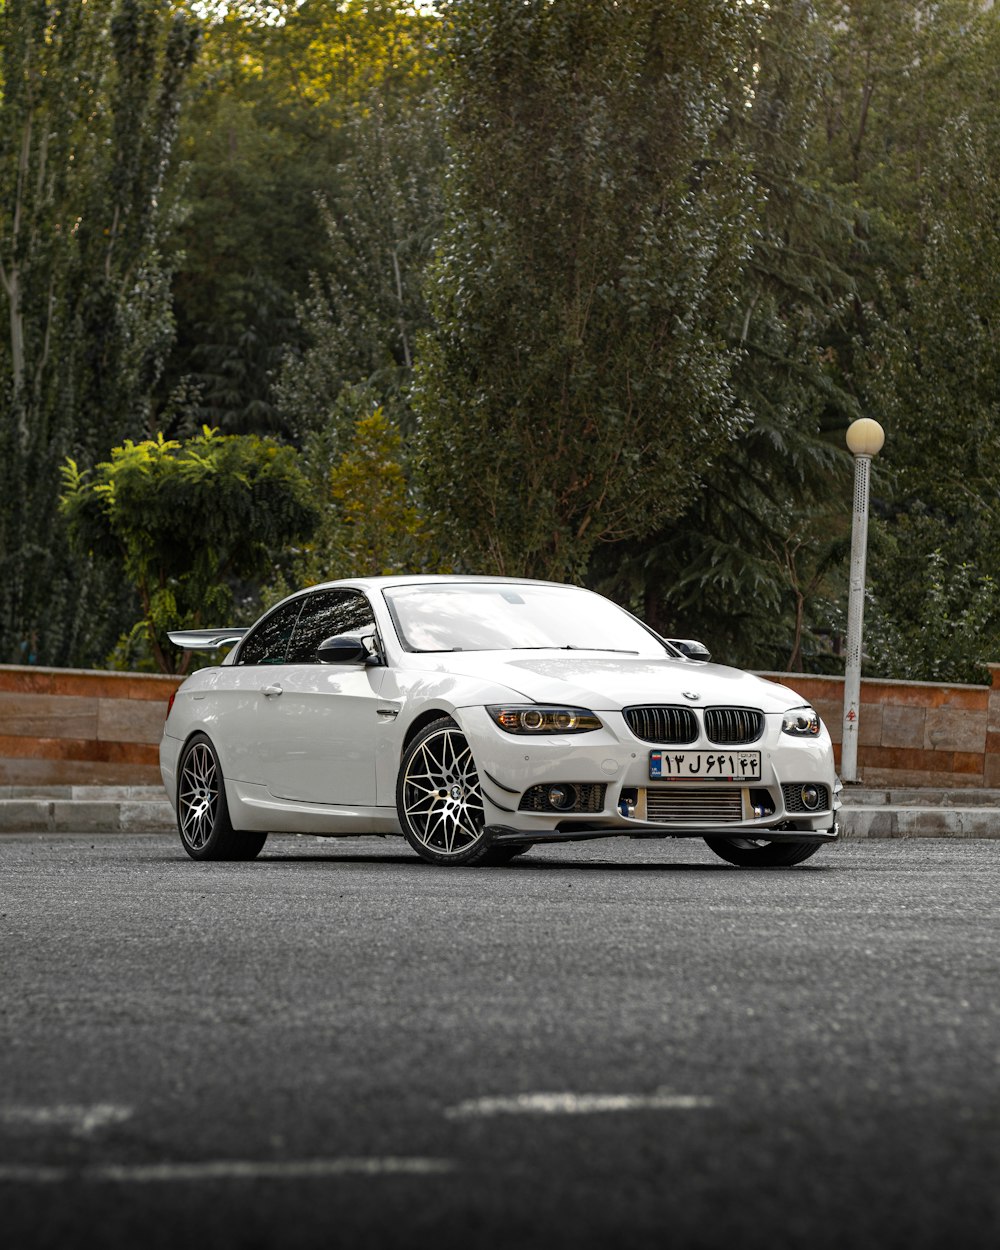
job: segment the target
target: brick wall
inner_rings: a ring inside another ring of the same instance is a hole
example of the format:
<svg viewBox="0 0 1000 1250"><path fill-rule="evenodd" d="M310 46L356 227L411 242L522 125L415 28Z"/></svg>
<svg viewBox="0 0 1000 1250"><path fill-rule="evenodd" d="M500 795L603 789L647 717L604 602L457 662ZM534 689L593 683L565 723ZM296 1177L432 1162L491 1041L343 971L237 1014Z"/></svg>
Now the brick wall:
<svg viewBox="0 0 1000 1250"><path fill-rule="evenodd" d="M0 665L0 783L22 785L159 785L158 746L170 694L181 683L179 678L161 676Z"/></svg>
<svg viewBox="0 0 1000 1250"><path fill-rule="evenodd" d="M181 680L173 677L26 667L0 666L0 785L159 785L158 746L168 699ZM870 786L932 786L956 788L1000 788L1000 664L990 666L992 687L875 680L862 681L858 759L861 781ZM761 675L790 686L818 709L839 748L843 713L843 678L771 673Z"/></svg>
<svg viewBox="0 0 1000 1250"><path fill-rule="evenodd" d="M862 783L872 786L933 786L951 788L1000 788L1000 664L990 665L992 686L979 686L865 679L862 683L858 730L858 771ZM839 763L843 716L843 678L771 673L761 675L789 686L814 705L824 720L834 740Z"/></svg>

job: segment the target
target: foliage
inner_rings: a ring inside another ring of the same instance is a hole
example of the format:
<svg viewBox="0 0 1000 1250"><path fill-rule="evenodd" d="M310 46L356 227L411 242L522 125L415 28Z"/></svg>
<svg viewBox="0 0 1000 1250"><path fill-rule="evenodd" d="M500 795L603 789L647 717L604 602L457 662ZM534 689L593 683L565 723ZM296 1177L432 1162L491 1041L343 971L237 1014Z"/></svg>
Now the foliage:
<svg viewBox="0 0 1000 1250"><path fill-rule="evenodd" d="M930 676L942 669L972 671L1000 655L1000 603L995 592L1000 576L1000 174L1000 148L993 128L963 117L944 129L933 178L927 179L925 214L927 230L919 271L906 283L900 298L884 295L893 312L869 355L867 381L887 430L886 465L892 471L893 496L883 510L883 541L871 562L871 584L883 634L893 642L881 650L894 671ZM929 652L941 644L943 658L936 662Z"/></svg>
<svg viewBox="0 0 1000 1250"><path fill-rule="evenodd" d="M361 387L344 389L336 406L335 421L325 430L313 433L307 440L302 459L311 482L312 497L320 503L321 521L313 538L292 561L292 586L283 579L269 589L269 600L276 601L295 587L348 576L373 576L414 571L444 571L425 522L415 502L407 476L401 435L382 407L373 405L368 389Z"/></svg>
<svg viewBox="0 0 1000 1250"><path fill-rule="evenodd" d="M417 337L431 322L422 287L439 218L439 175L442 156L435 113L426 100L399 115L373 101L370 109L350 123L352 155L338 167L341 189L321 205L326 238L323 270L312 274L309 292L299 305L298 316L306 346L287 352L276 393L291 428L300 436L327 425L343 388L363 385L401 428L411 428L408 402Z"/></svg>
<svg viewBox="0 0 1000 1250"><path fill-rule="evenodd" d="M771 670L819 663L821 603L845 549L844 513L849 494L846 453L831 442L831 432L858 413L856 402L843 386L829 338L848 306L854 286L849 270L854 216L834 190L822 186L807 145L823 71L823 34L810 7L795 0L775 0L760 13L750 54L755 67L751 94L731 109L719 144L727 143L743 155L753 186L753 248L734 286L728 333L736 361L731 385L749 419L727 450L706 468L702 490L691 493L683 513L643 542L613 546L592 568L605 590L630 601L663 631L698 637L729 662Z"/></svg>
<svg viewBox="0 0 1000 1250"><path fill-rule="evenodd" d="M872 590L865 613L865 657L867 670L889 678L990 684L988 665L1000 654L1000 595L997 582L969 563L952 564L940 550L927 550L928 533L920 521L910 520L874 537L874 549L880 553L883 568L898 560L900 574L887 591Z"/></svg>
<svg viewBox="0 0 1000 1250"><path fill-rule="evenodd" d="M328 288L310 275L330 272L330 290L345 287L349 301L333 300L364 333L370 319L353 305L392 291L391 326L399 323L393 260L406 267L408 256L377 254L387 233L397 254L412 250L412 224L394 235L397 205L383 194L386 165L400 162L390 136L400 129L400 144L417 132L425 81L431 16L406 3L310 0L302 4L215 4L194 82L181 144L187 164L186 216L177 235L185 256L175 289L179 333L166 378L165 416L176 430L194 430L205 420L229 431L298 433L317 424L314 410L305 424L296 404L272 391L286 353L296 361L324 332ZM309 406L309 360L291 376L304 378L296 396ZM320 403L333 403L337 390L319 392ZM420 167L421 152L409 155L409 170ZM413 303L417 285L409 283L406 304ZM297 309L306 300L304 324L299 323Z"/></svg>
<svg viewBox="0 0 1000 1250"><path fill-rule="evenodd" d="M177 656L165 637L168 629L228 623L235 579L260 581L272 573L277 558L293 543L310 535L318 519L294 449L256 436L223 436L207 428L200 435L183 443L159 437L138 443L129 440L112 450L111 459L83 473L72 459L63 468L64 488L61 503L77 551L120 570L137 592L151 649L161 672L177 671Z"/></svg>
<svg viewBox="0 0 1000 1250"><path fill-rule="evenodd" d="M181 16L170 20L157 0L93 0L88 5L9 0L0 9L0 296L7 332L0 347L0 659L13 659L28 653L43 663L64 662L100 650L107 625L114 627L117 605L110 587L70 558L57 509L59 463L70 451L85 461L128 431L143 427L172 328L168 264L161 249L165 227L160 203L176 130L181 85L195 53L197 30Z"/></svg>
<svg viewBox="0 0 1000 1250"><path fill-rule="evenodd" d="M911 637L912 587L926 584L928 553L938 548L979 577L996 577L995 482L996 308L996 191L997 15L972 2L920 5L883 0L863 7L832 1L810 6L788 1L770 5L758 26L757 74L749 107L732 114L731 139L746 153L757 193L754 248L739 283L732 334L743 350L732 384L753 423L708 470L705 488L662 536L621 553L614 548L596 572L643 608L662 628L703 637L718 655L749 666L825 669L833 663L824 638L845 594L850 486L841 430L856 415L873 414L887 426L887 446L875 465L875 506L890 529L909 518L897 541L874 546L868 572L880 621L894 628L898 646ZM987 621L979 636L965 635L971 658L993 629ZM911 674L921 672L916 653L897 659Z"/></svg>
<svg viewBox="0 0 1000 1250"><path fill-rule="evenodd" d="M623 0L463 0L434 7L394 0L88 0L87 4L0 0L0 660L94 663L138 610L113 561L77 559L54 501L66 456L85 467L127 439L194 435L205 422L229 432L274 433L299 442L322 529L297 555L302 576L443 564L583 579L630 603L663 629L704 638L718 656L756 667L830 668L823 632L843 614L850 486L842 429L862 412L883 422L888 440L874 467L869 664L913 676L975 671L998 641L1000 438L998 411L1000 7L975 0Z"/></svg>
<svg viewBox="0 0 1000 1250"><path fill-rule="evenodd" d="M450 153L445 185L447 216L431 280L435 327L422 346L415 399L421 419L420 471L427 497L439 501L439 521L472 565L491 571L581 577L596 544L649 531L682 508L710 458L729 442L741 423L728 382L733 360L720 335L728 291L746 246L746 184L739 163L717 158L712 146L722 124L731 63L741 57L745 15L727 3L504 3L500 0L471 0L446 6L446 124Z"/></svg>

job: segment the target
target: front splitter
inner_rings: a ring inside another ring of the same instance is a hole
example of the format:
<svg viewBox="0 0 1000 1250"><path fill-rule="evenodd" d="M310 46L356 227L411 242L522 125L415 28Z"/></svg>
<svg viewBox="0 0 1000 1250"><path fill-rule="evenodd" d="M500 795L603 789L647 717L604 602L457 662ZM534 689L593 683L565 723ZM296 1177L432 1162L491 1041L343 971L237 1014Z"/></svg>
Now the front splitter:
<svg viewBox="0 0 1000 1250"><path fill-rule="evenodd" d="M581 841L617 837L624 837L641 840L675 838L740 838L778 842L814 842L822 844L838 841L840 834L839 825L836 821L829 830L784 830L755 827L701 827L645 826L632 828L615 825L604 827L585 827L529 833L499 824L485 826L491 844L536 844Z"/></svg>

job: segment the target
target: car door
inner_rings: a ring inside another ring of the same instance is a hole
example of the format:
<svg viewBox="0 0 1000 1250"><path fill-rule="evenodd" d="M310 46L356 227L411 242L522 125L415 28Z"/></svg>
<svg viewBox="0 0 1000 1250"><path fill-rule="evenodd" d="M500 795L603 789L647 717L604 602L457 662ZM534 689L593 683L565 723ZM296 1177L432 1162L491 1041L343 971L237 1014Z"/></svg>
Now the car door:
<svg viewBox="0 0 1000 1250"><path fill-rule="evenodd" d="M304 599L300 596L275 608L257 623L240 645L233 664L219 667L212 697L205 702L209 711L204 724L215 742L222 761L224 775L231 780L266 787L274 747L275 719L270 707L284 667L288 648Z"/></svg>
<svg viewBox="0 0 1000 1250"><path fill-rule="evenodd" d="M379 690L386 672L384 666L360 664L321 664L316 658L317 647L327 638L344 634L374 636L376 627L371 607L363 593L349 589L320 590L306 597L282 665L270 672L270 689L260 721L269 755L265 769L269 791L280 799L348 806L374 806L376 802L375 761L379 723L377 708Z"/></svg>

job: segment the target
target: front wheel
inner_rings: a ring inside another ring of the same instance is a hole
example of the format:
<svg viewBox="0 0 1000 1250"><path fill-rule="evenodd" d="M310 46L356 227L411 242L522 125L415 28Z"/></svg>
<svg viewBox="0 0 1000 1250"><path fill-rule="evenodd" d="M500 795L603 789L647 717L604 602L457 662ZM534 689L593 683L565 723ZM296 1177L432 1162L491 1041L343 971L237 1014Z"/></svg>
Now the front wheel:
<svg viewBox="0 0 1000 1250"><path fill-rule="evenodd" d="M233 829L228 810L221 767L214 746L205 734L196 734L185 746L179 769L177 796L177 821L182 844L188 855L197 860L245 861L256 858L266 841L267 833L237 831Z"/></svg>
<svg viewBox="0 0 1000 1250"><path fill-rule="evenodd" d="M488 861L490 847L485 831L485 811L479 779L471 749L465 736L452 720L442 718L425 727L405 749L397 783L397 810L404 835L417 854L427 862L438 865L470 865Z"/></svg>
<svg viewBox="0 0 1000 1250"><path fill-rule="evenodd" d="M762 839L727 837L705 837L705 842L714 853L731 864L743 867L788 867L802 862L816 853L823 844L813 840L770 842Z"/></svg>

